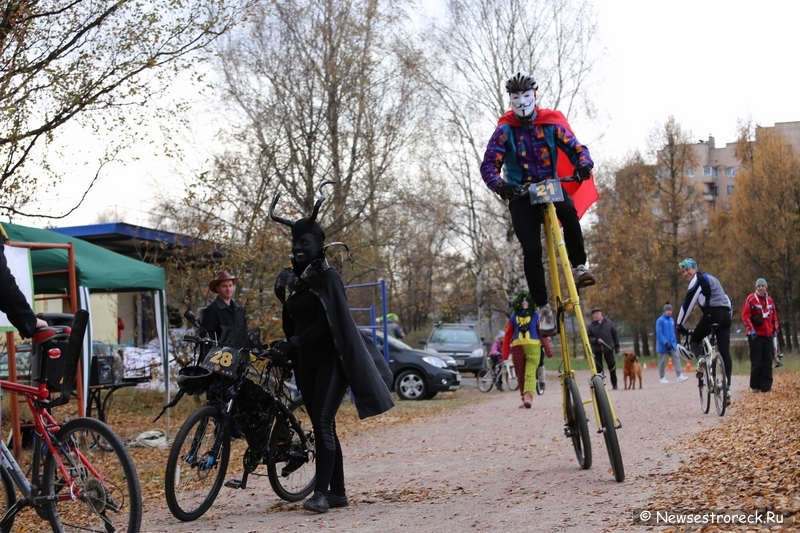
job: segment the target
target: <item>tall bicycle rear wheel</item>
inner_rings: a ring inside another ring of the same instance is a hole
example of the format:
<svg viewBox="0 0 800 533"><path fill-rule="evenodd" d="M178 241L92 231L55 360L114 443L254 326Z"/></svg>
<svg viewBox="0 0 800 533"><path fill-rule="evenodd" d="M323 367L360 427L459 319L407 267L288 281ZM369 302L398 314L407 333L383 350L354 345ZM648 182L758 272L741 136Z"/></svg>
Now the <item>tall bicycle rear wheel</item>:
<svg viewBox="0 0 800 533"><path fill-rule="evenodd" d="M43 487L44 493L58 498L49 504L47 511L53 532L98 532L139 533L141 524L142 512L141 490L135 466L124 444L109 426L98 420L90 418L77 418L63 425L55 437L61 444L58 455L75 483L72 489L67 485L53 455L49 454L45 457ZM71 493L79 495L74 500Z"/></svg>
<svg viewBox="0 0 800 533"><path fill-rule="evenodd" d="M289 405L293 418L288 418L282 414L278 414L270 439L271 455L267 463L269 481L276 494L284 500L291 502L300 501L310 494L314 488L316 480L316 453L314 436L310 419L301 399Z"/></svg>
<svg viewBox="0 0 800 533"><path fill-rule="evenodd" d="M698 383L700 402L701 409L705 415L708 413L710 408L710 399L711 395L710 388L710 374L708 370L709 361L707 361L703 364L698 366L698 371L700 375L698 379Z"/></svg>
<svg viewBox="0 0 800 533"><path fill-rule="evenodd" d="M494 384L494 373L490 369L484 368L479 370L476 376L478 389L482 392L489 392L492 388Z"/></svg>
<svg viewBox="0 0 800 533"><path fill-rule="evenodd" d="M578 462L582 469L590 469L592 462L592 456L591 445L586 415L577 384L572 376L566 376L564 384L565 389L567 413L567 421L565 432L572 441Z"/></svg>
<svg viewBox="0 0 800 533"><path fill-rule="evenodd" d="M6 513L17 501L15 486L10 476L6 470L0 470L0 486L4 493L0 499L0 518L4 518ZM14 523L14 518L10 517L8 522L0 531L3 533L10 533Z"/></svg>
<svg viewBox="0 0 800 533"><path fill-rule="evenodd" d="M167 462L165 476L165 495L168 506L174 517L182 521L192 521L202 516L212 505L223 484L230 456L230 437L222 413L218 407L213 405L206 405L194 412L181 427L172 445Z"/></svg>
<svg viewBox="0 0 800 533"><path fill-rule="evenodd" d="M613 418L607 393L601 375L595 375L592 379L592 384L594 399L600 419L601 432L603 433L615 480L618 482L624 481L625 475L619 444L616 432L616 422Z"/></svg>
<svg viewBox="0 0 800 533"><path fill-rule="evenodd" d="M716 410L719 416L724 416L727 405L727 396L728 388L724 363L720 355L717 353L713 356L710 375L713 385L713 391Z"/></svg>
<svg viewBox="0 0 800 533"><path fill-rule="evenodd" d="M515 391L519 389L519 384L514 365L506 364L505 369L506 378L507 382L507 386L510 391Z"/></svg>

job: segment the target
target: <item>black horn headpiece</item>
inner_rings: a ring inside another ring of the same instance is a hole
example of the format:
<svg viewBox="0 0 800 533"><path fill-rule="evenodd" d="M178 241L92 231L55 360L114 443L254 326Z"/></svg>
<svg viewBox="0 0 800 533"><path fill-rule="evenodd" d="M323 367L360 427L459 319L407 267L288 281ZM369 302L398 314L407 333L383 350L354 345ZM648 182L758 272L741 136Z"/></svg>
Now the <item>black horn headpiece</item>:
<svg viewBox="0 0 800 533"><path fill-rule="evenodd" d="M275 215L274 210L281 195L281 192L276 193L270 208L270 217L274 220L290 227L292 232L293 239L297 239L305 234L310 233L316 236L320 241L324 242L325 238L325 234L321 227L316 221L317 216L322 203L327 198L323 191L323 186L335 183L333 180L325 180L318 188L320 196L316 202L310 216L302 218L294 222Z"/></svg>

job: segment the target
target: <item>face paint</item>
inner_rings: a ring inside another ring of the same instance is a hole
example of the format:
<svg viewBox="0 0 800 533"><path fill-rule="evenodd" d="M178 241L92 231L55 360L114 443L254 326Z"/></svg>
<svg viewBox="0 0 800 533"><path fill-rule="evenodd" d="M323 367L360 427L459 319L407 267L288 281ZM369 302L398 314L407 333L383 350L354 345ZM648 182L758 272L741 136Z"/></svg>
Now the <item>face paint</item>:
<svg viewBox="0 0 800 533"><path fill-rule="evenodd" d="M534 90L528 90L522 93L517 93L513 92L509 94L512 108L515 114L519 118L526 118L531 116L534 112L536 99Z"/></svg>
<svg viewBox="0 0 800 533"><path fill-rule="evenodd" d="M322 244L312 233L307 233L292 242L292 261L297 267L304 268L310 264L314 260L322 257Z"/></svg>

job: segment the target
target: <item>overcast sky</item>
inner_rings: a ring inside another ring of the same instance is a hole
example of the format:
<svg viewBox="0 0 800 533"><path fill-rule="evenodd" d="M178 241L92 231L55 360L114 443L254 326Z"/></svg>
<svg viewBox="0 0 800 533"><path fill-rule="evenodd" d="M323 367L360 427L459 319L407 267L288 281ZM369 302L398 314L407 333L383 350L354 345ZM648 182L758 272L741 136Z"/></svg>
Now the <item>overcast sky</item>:
<svg viewBox="0 0 800 533"><path fill-rule="evenodd" d="M634 150L647 150L647 135L671 115L698 140L714 135L718 146L735 141L737 121L751 117L759 125L770 126L777 122L800 121L798 46L796 36L800 19L800 1L680 0L653 2L638 0L595 0L600 30L599 42L605 49L591 94L599 113L597 121L572 123L578 138L589 146L597 165L610 165ZM152 147L137 148L143 161L125 166L110 166L81 209L56 225L64 226L94 223L98 212L116 205L128 222L145 225L144 216L154 189L167 187L176 191L183 188L173 177L181 168L168 160L154 157ZM77 201L76 187L70 186L63 191L59 206ZM138 181L133 190L118 183L122 179Z"/></svg>

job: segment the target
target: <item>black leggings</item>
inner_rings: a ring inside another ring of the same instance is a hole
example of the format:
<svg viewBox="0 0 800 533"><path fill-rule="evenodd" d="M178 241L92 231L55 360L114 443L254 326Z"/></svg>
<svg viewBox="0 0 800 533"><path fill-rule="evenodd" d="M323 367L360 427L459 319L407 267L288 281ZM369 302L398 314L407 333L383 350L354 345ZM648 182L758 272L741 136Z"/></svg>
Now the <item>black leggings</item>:
<svg viewBox="0 0 800 533"><path fill-rule="evenodd" d="M599 350L593 349L593 354L594 356L596 369L598 373L603 373L604 369L604 363L603 365L604 358L608 367L610 380L613 388L616 388L618 382L616 372L616 363L614 350L610 348L601 345Z"/></svg>
<svg viewBox="0 0 800 533"><path fill-rule="evenodd" d="M335 426L335 417L347 389L348 383L336 352L331 352L328 357L300 358L297 375L298 385L311 420L316 444L316 480L315 491L325 494L333 493L340 496L345 494L343 462L342 452Z"/></svg>
<svg viewBox="0 0 800 533"><path fill-rule="evenodd" d="M541 230L543 209L541 205L531 205L528 196L513 200L509 205L513 228L522 248L524 270L529 290L537 306L542 307L548 303L544 266L542 262L542 251ZM563 227L565 243L569 259L573 266L585 264L586 260L582 231L573 201L565 189L564 194L564 201L554 203L557 216Z"/></svg>
<svg viewBox="0 0 800 533"><path fill-rule="evenodd" d="M703 315L695 328L690 340L690 345L693 353L698 357L703 357L702 340L711 333L711 324L719 324L716 333L717 347L725 365L726 377L730 389L732 370L732 361L730 353L730 329L732 321L731 316L731 310L723 307L713 307L703 310Z"/></svg>

